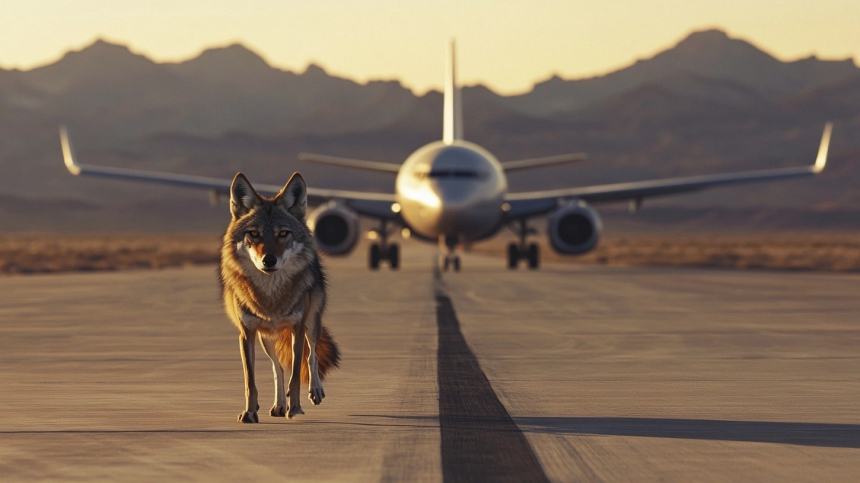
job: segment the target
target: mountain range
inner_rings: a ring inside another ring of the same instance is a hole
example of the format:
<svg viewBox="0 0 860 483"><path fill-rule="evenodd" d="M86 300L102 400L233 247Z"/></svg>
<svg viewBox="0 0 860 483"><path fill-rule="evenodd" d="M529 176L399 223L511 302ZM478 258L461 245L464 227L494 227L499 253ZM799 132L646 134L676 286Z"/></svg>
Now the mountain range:
<svg viewBox="0 0 860 483"><path fill-rule="evenodd" d="M277 183L298 169L319 187L392 190L394 180L379 175L308 165L296 161L296 153L305 151L400 163L411 151L441 136L442 94L432 91L419 97L396 81L357 82L329 74L316 64L299 73L276 68L241 44L206 50L196 58L177 63L157 63L122 46L100 40L79 51L69 52L55 63L25 71L0 69L0 229L7 231L208 230L223 223L226 209L208 209L200 193L102 180L73 178L62 168L57 131L59 123L69 126L80 158L88 163L229 177L240 169L261 182ZM481 85L463 87L466 138L484 146L504 160L586 150L591 160L577 165L542 169L510 176L512 191L803 164L813 161L822 126L827 119L836 122L830 167L817 179L718 190L646 202L645 221L648 207L717 220L727 219L704 212L760 213L740 225L749 228L769 223L768 212L780 212L778 225L860 229L860 194L856 188L860 179L860 71L852 59L826 61L812 57L783 63L748 42L716 30L694 32L669 49L603 76L568 80L556 76L536 84L529 93L504 97Z"/></svg>

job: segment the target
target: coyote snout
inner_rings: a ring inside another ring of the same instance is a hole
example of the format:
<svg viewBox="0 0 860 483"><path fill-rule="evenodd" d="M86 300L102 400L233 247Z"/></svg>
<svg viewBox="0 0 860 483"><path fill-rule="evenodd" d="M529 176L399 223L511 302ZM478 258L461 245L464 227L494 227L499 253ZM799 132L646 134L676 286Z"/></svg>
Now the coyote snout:
<svg viewBox="0 0 860 483"><path fill-rule="evenodd" d="M244 241L248 256L256 268L265 273L272 273L276 272L288 264L295 253L301 251L303 247L301 243L295 243L292 232L284 227L256 227L247 231Z"/></svg>
<svg viewBox="0 0 860 483"><path fill-rule="evenodd" d="M275 401L270 412L271 416L290 417L303 413L299 396L302 381L308 383L310 400L317 406L325 396L322 381L327 372L339 364L339 349L321 320L327 300L325 277L312 236L305 222L307 189L301 176L296 172L280 193L273 198L262 198L240 172L234 179L231 188L231 221L224 238L220 270L225 310L240 332L240 348L244 367L246 406L238 421L245 423L257 423L259 405L254 373L255 339L259 337L263 349L272 361L276 380ZM285 370L289 370L289 380L285 379Z"/></svg>

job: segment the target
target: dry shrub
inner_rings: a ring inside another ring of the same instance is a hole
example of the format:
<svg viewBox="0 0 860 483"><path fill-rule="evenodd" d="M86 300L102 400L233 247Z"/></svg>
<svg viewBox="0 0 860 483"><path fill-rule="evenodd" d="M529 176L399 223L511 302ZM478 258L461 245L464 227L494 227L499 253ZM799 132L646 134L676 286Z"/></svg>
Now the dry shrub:
<svg viewBox="0 0 860 483"><path fill-rule="evenodd" d="M569 256L556 254L545 241L541 241L541 252L544 260L550 261L585 264L601 264L619 266L691 266L748 269L772 269L838 271L860 271L860 235L839 233L835 234L818 234L683 235L660 235L646 234L606 236L595 250L583 256ZM475 251L503 254L509 240L497 239L484 246L476 245Z"/></svg>
<svg viewBox="0 0 860 483"><path fill-rule="evenodd" d="M557 255L542 238L541 247L542 260L570 263L624 266L689 266L752 269L818 270L823 271L860 271L860 235L844 234L692 235L664 235L639 234L607 236L603 238L596 250L582 256ZM159 268L216 263L219 257L220 239L214 235L85 235L31 234L0 236L0 273L9 274ZM475 245L472 250L504 257L509 239L499 237L488 242Z"/></svg>
<svg viewBox="0 0 860 483"><path fill-rule="evenodd" d="M70 271L116 270L139 268L158 268L213 263L218 260L220 244L219 237L210 235L76 235L54 234L0 235L0 273L10 274L27 273L48 273Z"/></svg>

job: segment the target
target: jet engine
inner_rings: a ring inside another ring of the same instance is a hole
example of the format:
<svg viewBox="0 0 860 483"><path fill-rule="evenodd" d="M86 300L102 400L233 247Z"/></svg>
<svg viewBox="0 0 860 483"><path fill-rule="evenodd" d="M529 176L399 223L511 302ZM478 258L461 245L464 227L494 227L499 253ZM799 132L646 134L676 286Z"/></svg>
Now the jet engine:
<svg viewBox="0 0 860 483"><path fill-rule="evenodd" d="M582 254L591 250L597 245L602 229L601 219L596 211L581 200L560 207L549 216L548 233L553 249L560 253L567 254Z"/></svg>
<svg viewBox="0 0 860 483"><path fill-rule="evenodd" d="M336 255L348 254L356 245L359 235L359 219L357 214L347 207L333 203L318 207L312 212L308 220L308 225L312 231L319 249L329 254Z"/></svg>

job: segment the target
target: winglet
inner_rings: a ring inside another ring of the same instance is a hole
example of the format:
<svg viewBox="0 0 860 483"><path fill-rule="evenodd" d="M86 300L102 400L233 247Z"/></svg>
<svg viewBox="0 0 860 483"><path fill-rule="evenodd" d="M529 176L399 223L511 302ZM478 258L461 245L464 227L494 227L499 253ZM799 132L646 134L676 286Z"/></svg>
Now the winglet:
<svg viewBox="0 0 860 483"><path fill-rule="evenodd" d="M825 125L816 161L812 169L813 173L817 174L823 171L826 164L833 123L828 121Z"/></svg>
<svg viewBox="0 0 860 483"><path fill-rule="evenodd" d="M75 160L72 146L65 126L60 125L59 129L60 137L64 160L66 166L69 172L73 175L78 175L81 173L81 169Z"/></svg>

